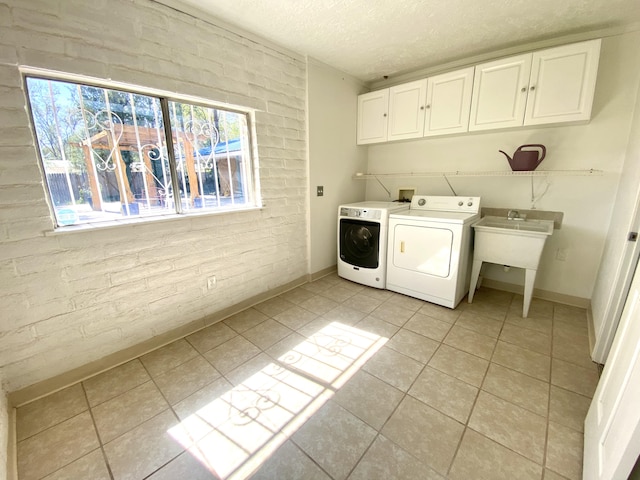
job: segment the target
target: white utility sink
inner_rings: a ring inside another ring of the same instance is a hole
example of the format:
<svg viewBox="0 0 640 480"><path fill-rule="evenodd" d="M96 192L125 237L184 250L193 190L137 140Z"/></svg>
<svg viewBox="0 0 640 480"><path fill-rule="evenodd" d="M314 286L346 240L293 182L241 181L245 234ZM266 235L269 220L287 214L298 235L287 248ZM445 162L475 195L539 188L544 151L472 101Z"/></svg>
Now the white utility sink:
<svg viewBox="0 0 640 480"><path fill-rule="evenodd" d="M501 217L486 216L473 224L475 232L473 263L468 301L472 302L483 261L513 267L525 268L525 278L523 318L527 318L534 283L540 259L546 239L553 233L554 223L550 220L512 220Z"/></svg>
<svg viewBox="0 0 640 480"><path fill-rule="evenodd" d="M473 225L476 231L480 230L489 231L497 231L497 229L506 229L510 231L506 234L512 234L511 230L516 230L523 233L530 232L537 236L540 234L546 235L550 235L553 233L554 223L550 220L509 220L501 217L485 216Z"/></svg>

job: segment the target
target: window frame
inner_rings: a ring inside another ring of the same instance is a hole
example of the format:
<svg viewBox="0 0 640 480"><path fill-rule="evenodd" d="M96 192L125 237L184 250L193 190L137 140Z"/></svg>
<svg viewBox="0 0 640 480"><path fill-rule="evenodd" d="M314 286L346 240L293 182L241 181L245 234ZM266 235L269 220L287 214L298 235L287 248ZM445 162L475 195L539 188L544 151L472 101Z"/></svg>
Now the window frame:
<svg viewBox="0 0 640 480"><path fill-rule="evenodd" d="M221 215L262 209L263 205L260 184L256 127L256 109L174 92L116 81L106 80L87 76L38 68L21 66L19 69L21 74L30 128L34 138L34 143L46 196L45 200L49 208L53 226L53 233L93 230L117 226L137 224L213 215ZM119 218L101 221L80 223L68 225L60 224L57 217L52 193L46 177L47 173L38 138L27 82L28 78L74 83L83 86L105 89L131 94L152 97L158 100L161 108L162 126L170 171L172 188L174 192L180 191L179 186L178 166L172 132L174 128L169 109L170 102L188 104L198 107L215 109L245 116L248 158L251 164L246 168L247 197L241 206L229 206L207 209L184 209L181 201L174 201L174 212L154 215L136 216L123 216Z"/></svg>

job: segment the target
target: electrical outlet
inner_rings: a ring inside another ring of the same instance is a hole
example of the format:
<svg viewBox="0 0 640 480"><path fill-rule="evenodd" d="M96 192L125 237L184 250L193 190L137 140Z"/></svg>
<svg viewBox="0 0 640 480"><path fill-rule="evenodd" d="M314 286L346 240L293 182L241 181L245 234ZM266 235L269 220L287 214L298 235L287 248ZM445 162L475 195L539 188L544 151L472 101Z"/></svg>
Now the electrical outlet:
<svg viewBox="0 0 640 480"><path fill-rule="evenodd" d="M556 259L559 261L566 261L567 257L567 249L563 248L558 248L557 251L556 255Z"/></svg>
<svg viewBox="0 0 640 480"><path fill-rule="evenodd" d="M323 186L317 186L317 196L323 196Z"/></svg>
<svg viewBox="0 0 640 480"><path fill-rule="evenodd" d="M217 284L217 280L215 275L207 278L207 286L208 290L211 290L216 288Z"/></svg>

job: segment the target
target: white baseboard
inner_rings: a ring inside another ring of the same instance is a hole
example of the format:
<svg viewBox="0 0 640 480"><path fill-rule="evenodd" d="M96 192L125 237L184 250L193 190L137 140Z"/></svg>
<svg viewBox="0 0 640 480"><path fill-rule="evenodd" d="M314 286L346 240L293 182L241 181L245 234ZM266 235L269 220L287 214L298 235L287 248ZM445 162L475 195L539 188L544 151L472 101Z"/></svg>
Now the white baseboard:
<svg viewBox="0 0 640 480"><path fill-rule="evenodd" d="M590 307L590 299L563 294L540 289L534 288L532 296L534 298L538 298L562 304L586 309ZM523 295L524 286L490 279L483 276L482 285L486 287Z"/></svg>
<svg viewBox="0 0 640 480"><path fill-rule="evenodd" d="M9 406L18 407L72 385L141 356L187 336L264 301L274 297L308 282L312 275L306 275L286 284L255 296L203 318L156 336L141 343L117 352L72 370L16 391L9 393Z"/></svg>

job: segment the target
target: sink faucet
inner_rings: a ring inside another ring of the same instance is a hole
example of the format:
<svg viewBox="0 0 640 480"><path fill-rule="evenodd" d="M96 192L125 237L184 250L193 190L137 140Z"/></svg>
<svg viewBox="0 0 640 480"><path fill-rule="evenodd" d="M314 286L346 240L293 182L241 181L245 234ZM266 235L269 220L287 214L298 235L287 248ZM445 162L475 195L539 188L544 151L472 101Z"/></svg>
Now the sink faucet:
<svg viewBox="0 0 640 480"><path fill-rule="evenodd" d="M508 220L512 220L520 218L520 214L518 210L509 210L508 213L507 218Z"/></svg>

